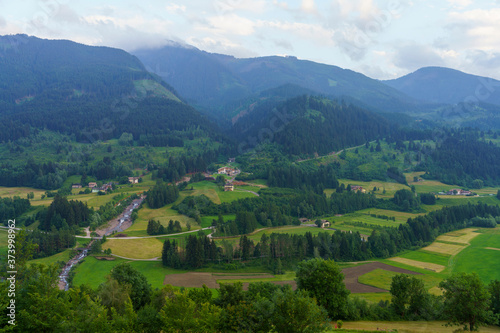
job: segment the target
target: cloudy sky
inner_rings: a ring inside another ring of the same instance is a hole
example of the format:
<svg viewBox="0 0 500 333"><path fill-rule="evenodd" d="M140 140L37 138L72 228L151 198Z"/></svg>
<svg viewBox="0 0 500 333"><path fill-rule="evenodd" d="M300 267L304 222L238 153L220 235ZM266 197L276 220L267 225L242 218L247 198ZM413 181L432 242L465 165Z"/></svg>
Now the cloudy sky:
<svg viewBox="0 0 500 333"><path fill-rule="evenodd" d="M138 1L122 0L99 1L95 0L76 1L62 0L0 0L0 35L23 33L43 38L68 39L87 44L118 47L130 51L146 47L159 47L171 40L186 43L207 51L234 55L238 57L250 57L270 55L293 55L301 58L348 68L378 79L396 78L424 66L445 66L471 73L500 79L500 0L331 0L187 0L183 1L147 0Z"/></svg>

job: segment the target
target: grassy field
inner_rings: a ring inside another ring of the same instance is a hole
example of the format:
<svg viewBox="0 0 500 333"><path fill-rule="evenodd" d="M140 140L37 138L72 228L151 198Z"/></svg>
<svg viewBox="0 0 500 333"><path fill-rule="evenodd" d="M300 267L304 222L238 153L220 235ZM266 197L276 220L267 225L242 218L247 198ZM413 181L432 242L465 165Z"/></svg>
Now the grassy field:
<svg viewBox="0 0 500 333"><path fill-rule="evenodd" d="M398 183L394 182L374 181L367 182L350 180L351 179L339 179L339 183L343 183L346 187L350 184L351 186L354 185L362 186L366 191L372 191L375 186L379 190L375 192L376 196L382 198L386 198L393 197L395 192L401 189L409 189L409 187L403 184ZM383 191L385 189L386 193L384 195Z"/></svg>
<svg viewBox="0 0 500 333"><path fill-rule="evenodd" d="M442 292L438 287L439 282L448 277L454 272L476 272L485 283L489 283L493 279L500 279L500 272L497 267L500 260L500 251L493 249L500 249L500 228L486 229L469 228L455 231L440 236L441 240L453 238L464 243L455 243L460 245L449 244L436 241L429 247L415 251L406 252L394 258L376 260L387 264L421 273L416 277L423 280L427 290L432 293L438 295ZM376 270L359 277L359 282L388 290L392 278L396 273L386 271ZM381 293L369 294L370 301L377 302L384 299ZM461 251L457 253L455 247L459 247ZM440 252L430 252L430 248ZM453 254L447 254L442 252L455 252ZM442 265L442 270L435 269Z"/></svg>
<svg viewBox="0 0 500 333"><path fill-rule="evenodd" d="M381 269L376 269L359 277L358 280L361 283L384 289L389 291L391 283L394 276L398 275L398 273ZM414 276L424 281L425 288L428 290L432 288L437 286L441 280L441 276L434 274L425 274L423 275L416 275ZM416 271L413 267L409 269L415 271ZM390 263L394 265L394 262Z"/></svg>
<svg viewBox="0 0 500 333"><path fill-rule="evenodd" d="M446 322L434 321L416 321L412 322L408 321L400 321L402 322L390 321L386 322L382 321L359 321L357 322L344 322L343 326L343 330L360 330L360 332L367 331L375 331L391 332L396 331L402 333L421 333L425 332L442 333L453 333L458 327L457 326L449 327L444 326ZM500 332L500 327L490 326L486 327L482 327L480 332L491 333ZM331 330L332 333L338 330Z"/></svg>
<svg viewBox="0 0 500 333"><path fill-rule="evenodd" d="M259 230L249 235L248 238L256 243L259 242L263 234L269 235L272 233L286 233L291 235L295 234L299 235L303 235L307 232L311 232L311 234L315 235L321 232L327 232L332 233L336 231L329 229L322 229L317 227L297 226L284 226L282 227L267 228L263 230ZM233 237L223 238L235 244L239 244L240 235ZM215 238L216 242L220 245L221 239L220 238Z"/></svg>
<svg viewBox="0 0 500 333"><path fill-rule="evenodd" d="M139 237L144 236L148 236L146 231L148 222L151 219L153 219L160 222L163 226L167 227L170 220L176 221L176 220L180 222L183 231L187 231L187 224L189 223L192 230L201 228L200 227L195 220L185 215L180 214L175 210L171 209L172 204L156 209L149 208L145 204L138 212L138 217L135 221L133 225L124 232L129 236Z"/></svg>
<svg viewBox="0 0 500 333"><path fill-rule="evenodd" d="M70 260L70 254L72 250L68 249L64 251L48 257L37 259L31 260L27 263L30 264L43 264L48 265L48 266L57 262L62 261L66 262Z"/></svg>
<svg viewBox="0 0 500 333"><path fill-rule="evenodd" d="M73 280L73 285L78 286L83 284L87 284L93 288L97 288L99 285L105 281L105 277L109 274L112 268L118 264L127 261L122 259L117 258L113 261L102 260L98 260L91 256L85 258L80 264L76 266L75 270L76 274Z"/></svg>
<svg viewBox="0 0 500 333"><path fill-rule="evenodd" d="M394 257L389 259L396 262L398 262L412 266L430 270L435 272L439 272L443 271L446 267L445 265L441 265L433 263L425 262L406 258L398 257Z"/></svg>
<svg viewBox="0 0 500 333"><path fill-rule="evenodd" d="M130 239L117 239L109 238L107 242L102 245L103 250L110 248L113 254L128 258L137 259L150 259L160 257L162 252L163 242L156 238Z"/></svg>
<svg viewBox="0 0 500 333"><path fill-rule="evenodd" d="M45 194L46 190L38 189L27 187L1 187L0 185L0 197L11 197L18 196L22 198L26 198L28 193L33 192L35 197L34 196L34 201L39 200L41 200L41 195Z"/></svg>
<svg viewBox="0 0 500 333"><path fill-rule="evenodd" d="M202 216L201 219L202 220L201 227L203 228L211 226L214 219L217 220L218 220L218 216L214 216ZM230 214L226 215L223 215L223 219L225 222L231 220L235 220L236 216L235 214Z"/></svg>
<svg viewBox="0 0 500 333"><path fill-rule="evenodd" d="M400 255L399 257L418 261L422 262L426 262L440 265L447 266L450 258L450 255L432 252L430 252L423 250L416 250L418 251L413 251Z"/></svg>
<svg viewBox="0 0 500 333"><path fill-rule="evenodd" d="M457 254L452 262L452 272L476 272L485 283L487 283L494 279L500 280L500 271L497 266L500 262L500 251L487 248L493 248L500 249L500 229L498 226L497 228L488 230L486 233L482 233L470 241L470 245L458 254Z"/></svg>

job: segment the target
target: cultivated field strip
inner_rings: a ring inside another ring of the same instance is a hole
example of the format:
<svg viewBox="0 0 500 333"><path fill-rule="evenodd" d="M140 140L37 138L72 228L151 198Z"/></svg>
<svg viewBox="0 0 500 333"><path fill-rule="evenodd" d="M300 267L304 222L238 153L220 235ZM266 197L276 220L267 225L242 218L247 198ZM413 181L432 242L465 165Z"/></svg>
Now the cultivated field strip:
<svg viewBox="0 0 500 333"><path fill-rule="evenodd" d="M440 236L436 239L437 241L450 242L466 244L470 244L470 240L474 238L480 234L476 232L479 229L472 228L468 228L455 232L451 232Z"/></svg>
<svg viewBox="0 0 500 333"><path fill-rule="evenodd" d="M466 246L465 245L463 246L451 244L441 243L436 241L430 245L422 249L422 250L439 253L454 255L458 253L463 250Z"/></svg>
<svg viewBox="0 0 500 333"><path fill-rule="evenodd" d="M442 265L425 262L408 259L399 257L393 257L395 258L390 258L389 260L405 264L411 266L436 272L440 272L444 270L446 267Z"/></svg>

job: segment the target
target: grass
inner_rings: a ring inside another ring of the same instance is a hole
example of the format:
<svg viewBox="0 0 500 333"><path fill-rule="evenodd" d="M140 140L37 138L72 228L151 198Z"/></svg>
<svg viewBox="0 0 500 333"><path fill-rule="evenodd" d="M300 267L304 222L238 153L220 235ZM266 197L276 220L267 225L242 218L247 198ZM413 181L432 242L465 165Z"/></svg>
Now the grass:
<svg viewBox="0 0 500 333"><path fill-rule="evenodd" d="M124 232L129 236L148 236L147 231L146 233L148 222L151 219L158 221L165 227L167 227L170 220L176 221L176 220L180 222L183 231L187 231L187 224L190 224L192 230L200 228L194 219L188 217L188 216L180 214L176 210L171 209L172 205L168 205L164 207L156 209L152 209L144 205L138 212L138 217L135 221L133 225Z"/></svg>
<svg viewBox="0 0 500 333"><path fill-rule="evenodd" d="M391 297L390 293L357 293L355 294L350 294L350 297L353 298L358 297L372 303L377 303L381 301L390 301Z"/></svg>
<svg viewBox="0 0 500 333"><path fill-rule="evenodd" d="M439 236L436 240L438 241L445 242L449 242L465 244L470 244L470 241L474 238L480 234L474 232L478 230L477 228L468 228L466 229L460 230L460 232L452 233L448 233L444 235Z"/></svg>
<svg viewBox="0 0 500 333"><path fill-rule="evenodd" d="M432 252L428 252L424 250L418 250L416 251L412 251L398 256L399 257L418 261L432 263L440 265L447 266L450 258L450 255Z"/></svg>
<svg viewBox="0 0 500 333"><path fill-rule="evenodd" d="M73 286L78 286L84 284L88 285L95 289L102 283L105 281L105 277L110 273L111 269L120 263L127 261L122 259L117 258L113 261L102 260L98 260L91 256L84 259L80 264L75 267L75 275L73 281Z"/></svg>
<svg viewBox="0 0 500 333"><path fill-rule="evenodd" d="M371 321L359 321L357 322L344 322L342 331L347 330L362 330L359 332L370 331L382 331L389 332L395 330L401 333L418 333L422 332L445 333L453 333L458 327L448 327L444 326L447 322L437 321ZM490 326L486 327L482 327L481 332L489 333L500 332L500 327ZM338 330L332 330L333 333Z"/></svg>
<svg viewBox="0 0 500 333"><path fill-rule="evenodd" d="M392 281L392 278L401 273L398 273L381 269L376 269L359 277L358 280L361 283L369 285L387 290L390 290L390 286ZM437 286L442 279L438 274L425 274L423 275L414 275L416 278L421 279L424 283L425 288L428 290L432 288ZM408 268L413 271L418 271L412 267ZM386 262L392 265L395 263L390 261Z"/></svg>
<svg viewBox="0 0 500 333"><path fill-rule="evenodd" d="M347 187L349 184L362 186L366 191L372 191L374 187L377 187L378 191L375 192L376 196L382 198L386 198L393 197L395 192L401 189L409 189L409 187L403 184L398 183L394 182L388 182L376 180L367 182L350 180L351 179L339 179L339 183L343 183ZM386 193L384 195L383 191L385 189Z"/></svg>
<svg viewBox="0 0 500 333"><path fill-rule="evenodd" d="M248 238L256 243L259 242L263 234L267 234L269 235L273 233L286 233L292 235L303 235L308 232L311 232L311 234L315 235L321 232L327 232L331 233L335 232L334 230L317 228L318 227L294 226L282 226L284 227L265 228L267 229L257 231L249 235ZM230 237L225 239L235 244L239 244L240 235L236 237ZM215 238L216 242L219 243L221 242L221 239Z"/></svg>
<svg viewBox="0 0 500 333"><path fill-rule="evenodd" d="M465 246L463 245L450 244L436 241L437 242L435 242L428 246L423 248L423 250L431 252L442 253L442 254L455 255L457 254L465 248Z"/></svg>
<svg viewBox="0 0 500 333"><path fill-rule="evenodd" d="M150 259L158 257L161 257L163 242L155 238L129 239L117 239L109 238L107 242L102 245L103 250L110 248L113 254L121 256L128 258L137 259Z"/></svg>
<svg viewBox="0 0 500 333"><path fill-rule="evenodd" d="M470 241L470 245L461 252L457 254L452 263L452 272L476 272L485 283L495 279L500 280L500 271L498 268L498 263L500 263L500 251L491 250L486 248L489 247L500 249L500 230L498 227L494 229L488 229L486 233L482 233Z"/></svg>
<svg viewBox="0 0 500 333"><path fill-rule="evenodd" d="M28 264L44 264L48 266L58 262L62 261L66 262L70 260L70 254L72 250L70 249L69 249L64 250L64 251L48 257L37 259L32 260L28 261Z"/></svg>
<svg viewBox="0 0 500 333"><path fill-rule="evenodd" d="M26 198L28 193L33 192L35 196L35 198L34 196L35 201L40 200L42 195L45 194L46 190L39 189L28 187L0 187L0 197L11 197L18 196L22 198Z"/></svg>
<svg viewBox="0 0 500 333"><path fill-rule="evenodd" d="M256 196L256 195L250 192L243 191L239 190L239 187L235 187L235 191L226 191L228 192L222 191L218 192L218 195L221 201L225 203L235 201L240 199L257 197Z"/></svg>
<svg viewBox="0 0 500 333"><path fill-rule="evenodd" d="M436 272L440 272L444 270L446 268L445 265L441 265L427 262L418 261L416 260L399 257L390 258L390 260L397 262L399 262L410 265L412 266L430 270Z"/></svg>
<svg viewBox="0 0 500 333"><path fill-rule="evenodd" d="M383 289L388 290L390 289L391 282L393 277L399 274L399 273L394 272L381 269L377 269L358 277L358 282L364 284L369 285Z"/></svg>
<svg viewBox="0 0 500 333"><path fill-rule="evenodd" d="M212 225L212 221L215 219L216 220L218 220L218 216L214 215L210 215L212 216L202 216L201 219L202 220L201 225L202 228L208 227ZM235 220L236 216L235 214L230 214L226 215L223 215L223 218L224 222L231 220Z"/></svg>

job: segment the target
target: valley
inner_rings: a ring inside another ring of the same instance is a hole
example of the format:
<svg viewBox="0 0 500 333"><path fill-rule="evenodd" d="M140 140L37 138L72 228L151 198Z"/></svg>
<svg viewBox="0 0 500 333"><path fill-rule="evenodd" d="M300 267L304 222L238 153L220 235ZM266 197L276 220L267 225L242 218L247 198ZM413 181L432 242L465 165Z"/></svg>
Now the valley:
<svg viewBox="0 0 500 333"><path fill-rule="evenodd" d="M172 322L196 318L199 331L273 331L275 315L284 320L281 332L300 326L303 331L336 331L336 324L352 331L392 329L415 332L417 322L426 322L424 329L448 332L441 324L452 320L449 310L458 294L453 284L468 283L467 290L478 291L483 309L480 320L486 332L500 331L497 322L500 273L500 145L499 106L496 94L474 106L472 115L466 116L457 109L475 80L485 79L457 71L430 67L393 81L376 80L350 70L291 57L236 58L175 44L131 53L122 50L25 36L19 52L5 51L0 58L0 157L0 215L3 226L16 220L15 247L8 230L0 228L0 275L5 281L14 246L17 252L20 330L63 325L63 317L93 318L109 331L156 332L167 326L169 331L197 331ZM460 89L451 92L428 78L441 82L460 81ZM69 286L57 288L61 271ZM51 325L43 319L49 312L55 319ZM31 78L21 83L19 74ZM0 36L0 46L9 39ZM64 59L55 56L64 51Z"/></svg>

